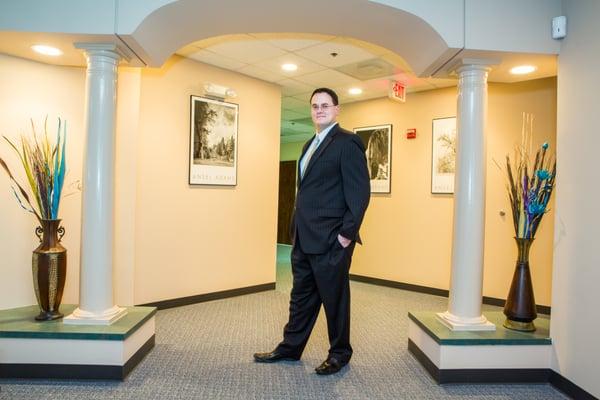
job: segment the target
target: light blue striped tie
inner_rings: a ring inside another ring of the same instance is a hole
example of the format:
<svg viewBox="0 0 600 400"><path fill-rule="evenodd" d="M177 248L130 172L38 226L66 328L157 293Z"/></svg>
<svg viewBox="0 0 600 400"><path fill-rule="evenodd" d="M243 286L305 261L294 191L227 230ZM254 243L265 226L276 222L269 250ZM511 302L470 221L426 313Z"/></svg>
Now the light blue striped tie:
<svg viewBox="0 0 600 400"><path fill-rule="evenodd" d="M311 159L319 144L319 138L320 137L316 136L307 154L305 155L303 167L301 171L301 177L302 179Z"/></svg>

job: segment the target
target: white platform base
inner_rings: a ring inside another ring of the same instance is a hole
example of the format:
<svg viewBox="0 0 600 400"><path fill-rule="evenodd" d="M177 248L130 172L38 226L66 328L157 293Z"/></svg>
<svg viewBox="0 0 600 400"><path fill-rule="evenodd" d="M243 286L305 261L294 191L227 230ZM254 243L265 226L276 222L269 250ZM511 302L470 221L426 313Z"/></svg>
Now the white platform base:
<svg viewBox="0 0 600 400"><path fill-rule="evenodd" d="M443 324L450 329L454 331L492 331L496 330L496 326L485 318L483 315L478 318L468 319L468 320L457 317L447 311L442 313L437 313L436 318Z"/></svg>
<svg viewBox="0 0 600 400"><path fill-rule="evenodd" d="M36 322L35 317L40 312L37 304L8 310L0 310L0 378L51 379L97 379L122 380L131 372L152 349L155 344L155 323L156 307L126 307L127 314L113 325L79 325L65 324L60 320ZM65 314L71 313L76 309L75 305L64 304L60 307ZM119 310L115 317L124 314Z"/></svg>
<svg viewBox="0 0 600 400"><path fill-rule="evenodd" d="M124 340L72 339L20 338L0 338L0 352L2 364L46 364L73 365L124 366L135 353L149 340L154 336L155 328L155 317L152 317L133 333Z"/></svg>
<svg viewBox="0 0 600 400"><path fill-rule="evenodd" d="M97 314L85 311L78 308L71 314L63 318L63 323L70 325L111 325L127 314L127 309L118 307L117 305L102 313Z"/></svg>
<svg viewBox="0 0 600 400"><path fill-rule="evenodd" d="M409 320L408 337L427 357L439 370L454 369L535 369L540 368L545 369L550 368L550 364L552 352L552 345L445 345L437 343L433 338L413 321Z"/></svg>

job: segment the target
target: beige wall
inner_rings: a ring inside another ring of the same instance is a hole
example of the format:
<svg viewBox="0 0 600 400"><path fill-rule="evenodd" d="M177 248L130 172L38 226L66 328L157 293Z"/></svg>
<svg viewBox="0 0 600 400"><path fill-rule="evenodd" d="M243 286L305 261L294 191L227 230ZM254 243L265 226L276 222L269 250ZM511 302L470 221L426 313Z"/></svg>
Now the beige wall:
<svg viewBox="0 0 600 400"><path fill-rule="evenodd" d="M33 119L41 134L44 118L48 115L48 130L51 137L55 136L58 116L67 120L67 173L64 192L71 195L62 199L59 213L66 231L63 242L68 251L68 272L63 301L69 303L77 303L79 291L79 265L81 193L69 185L81 180L83 139L83 111L85 84L85 70L81 68L55 67L0 54L0 134L5 135L12 140L19 140L20 133L31 137L29 118ZM9 180L4 171L0 171L0 309L36 304L32 281L31 264L31 252L39 245L34 230L37 223L36 218L19 207L10 189ZM2 138L0 145L0 155L7 163L21 184L25 185L23 169L16 155Z"/></svg>
<svg viewBox="0 0 600 400"><path fill-rule="evenodd" d="M141 84L140 118L137 157L137 192L135 224L135 304L255 285L275 281L275 275L280 113L280 91L278 86L185 59L172 58L163 68L142 70ZM190 94L202 94L203 82L213 82L234 88L239 96L233 101L239 105L239 114L237 187L188 186L189 120Z"/></svg>
<svg viewBox="0 0 600 400"><path fill-rule="evenodd" d="M340 124L348 129L365 126L391 123L393 127L391 194L373 194L361 233L365 245L357 248L351 272L355 274L432 287L448 289L450 276L453 199L451 195L431 194L431 131L432 119L456 115L456 87L410 94L406 103L399 103L384 99L348 104L341 109ZM503 174L493 162L494 158L501 164L506 156L521 139L521 112L535 113L535 143L540 144L547 140L554 150L556 109L556 80L552 78L517 84L490 84L489 93L487 185L486 192L486 225L484 295L506 299L517 256L509 205L505 191ZM552 253L553 210L544 217L531 253L531 265L537 304L550 305ZM406 128L417 128L417 139L406 139ZM500 209L508 213L504 218L499 215Z"/></svg>
<svg viewBox="0 0 600 400"><path fill-rule="evenodd" d="M600 399L600 381L598 377L598 362L600 354L600 342L597 337L600 327L597 311L600 307L600 254L598 250L598 241L600 237L600 216L598 207L600 192L598 184L598 157L600 145L600 117L598 95L600 91L600 78L595 67L600 61L600 42L596 39L600 34L597 18L600 13L600 3L596 0L564 0L563 15L567 16L568 30L559 55L558 98L558 142L559 158L557 182L556 221L552 307L551 334L556 355L554 362L554 370Z"/></svg>
<svg viewBox="0 0 600 400"><path fill-rule="evenodd" d="M114 290L116 302L121 305L149 302L267 283L275 280L275 255L280 106L280 92L277 86L188 60L173 58L162 69L148 70L125 68L119 69L116 145ZM52 66L0 55L0 132L14 139L21 132L30 134L28 118L34 117L40 124L47 113L53 128L56 115L67 119L69 124L67 152L68 166L67 184L81 179L84 133L85 69ZM189 145L189 103L191 94L201 95L206 81L229 85L238 92L235 102L240 105L238 148L238 185L234 187L189 186L187 160ZM31 274L31 251L38 245L34 235L35 219L18 206L11 193L8 179L2 171L0 175L0 250L3 274L0 283L0 309L35 304ZM63 303L78 303L81 194L76 191L74 195L64 198L60 212L67 233L63 241L68 251L68 274ZM20 164L7 145L1 144L0 153L18 176L22 176Z"/></svg>

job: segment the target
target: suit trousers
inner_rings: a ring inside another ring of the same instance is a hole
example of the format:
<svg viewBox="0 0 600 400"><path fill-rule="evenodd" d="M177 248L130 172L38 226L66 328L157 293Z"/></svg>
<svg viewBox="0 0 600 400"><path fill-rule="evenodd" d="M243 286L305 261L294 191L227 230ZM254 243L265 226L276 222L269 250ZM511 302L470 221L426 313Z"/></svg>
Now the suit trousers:
<svg viewBox="0 0 600 400"><path fill-rule="evenodd" d="M300 238L296 237L291 256L293 279L293 287L291 293L289 312L289 320L284 329L283 341L278 345L277 350L282 354L300 357L306 345L319 313L322 303L326 316L330 346L329 355L344 363L348 362L352 355L352 349L349 338L350 334L350 297L349 270L355 242L344 248L337 239L327 252L320 254L307 254L302 251L299 242Z"/></svg>

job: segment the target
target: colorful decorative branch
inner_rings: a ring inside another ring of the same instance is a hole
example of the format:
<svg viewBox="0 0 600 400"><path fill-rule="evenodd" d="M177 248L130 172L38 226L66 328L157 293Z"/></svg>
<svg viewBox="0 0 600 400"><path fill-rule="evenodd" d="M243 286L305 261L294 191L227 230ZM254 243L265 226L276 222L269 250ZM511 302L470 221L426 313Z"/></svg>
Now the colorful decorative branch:
<svg viewBox="0 0 600 400"><path fill-rule="evenodd" d="M508 194L511 205L515 233L517 238L534 238L543 216L548 211L547 206L554 187L556 172L556 158L548 153L549 143L544 143L536 152L535 160L532 167L530 163L529 154L532 147L533 115L524 113L522 128L522 144L515 149L514 163L511 163L510 156L506 156L507 188Z"/></svg>
<svg viewBox="0 0 600 400"><path fill-rule="evenodd" d="M0 164L9 176L14 195L22 208L29 212L33 213L40 222L44 219L57 219L66 169L65 149L66 139L66 123L59 119L55 146L50 142L47 132L47 120L45 121L43 137L39 140L32 120L33 141L21 135L20 148L3 135L6 140L19 156L27 178L33 199L32 200L23 187L15 179L5 161L0 158Z"/></svg>

